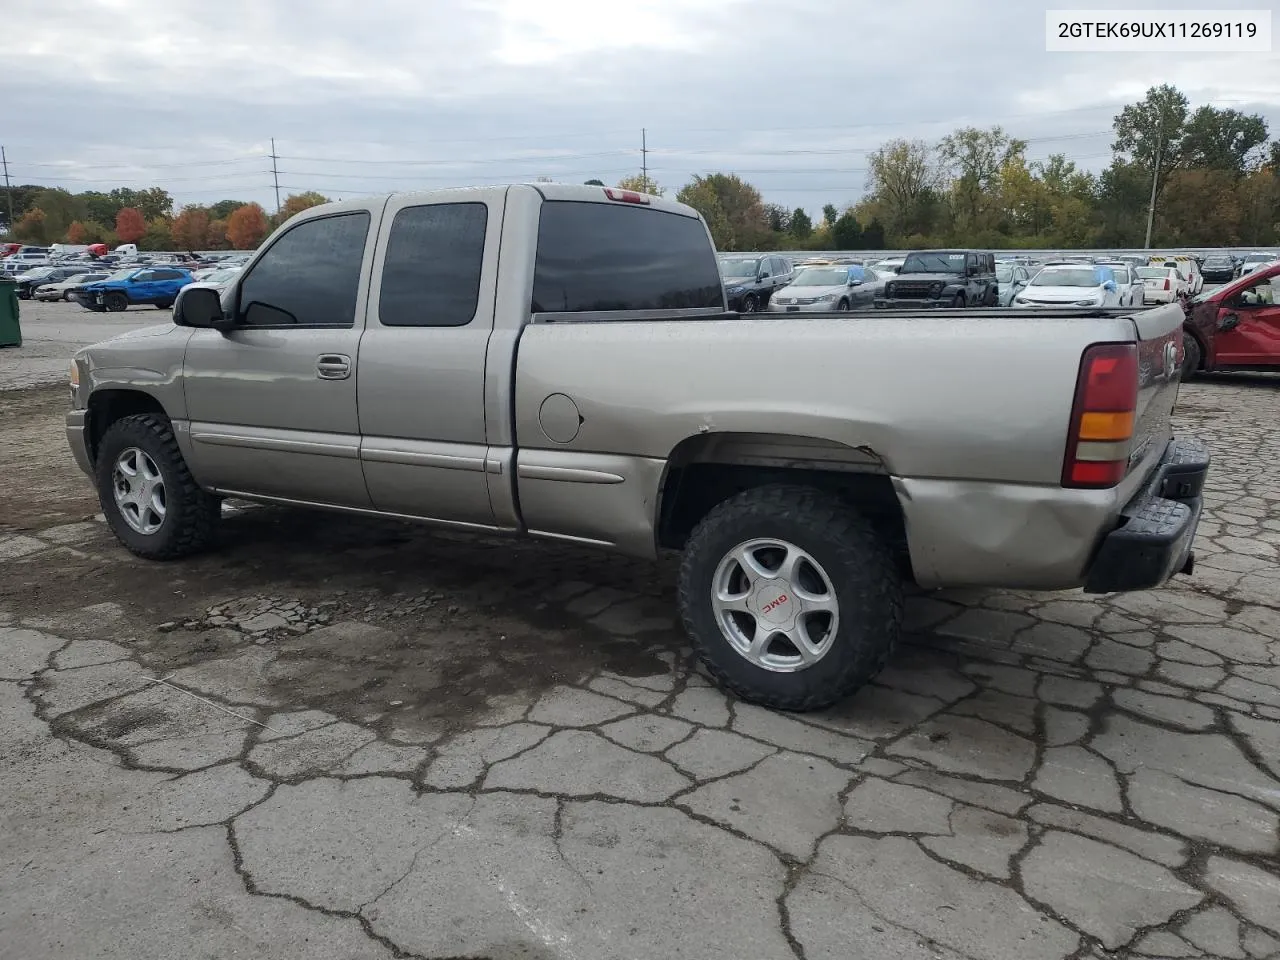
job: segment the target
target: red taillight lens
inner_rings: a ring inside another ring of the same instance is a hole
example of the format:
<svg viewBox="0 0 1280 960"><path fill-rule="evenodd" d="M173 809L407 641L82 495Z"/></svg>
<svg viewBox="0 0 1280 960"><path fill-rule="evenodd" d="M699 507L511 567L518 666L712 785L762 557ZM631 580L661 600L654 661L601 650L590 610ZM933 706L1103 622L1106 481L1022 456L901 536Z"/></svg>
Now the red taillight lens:
<svg viewBox="0 0 1280 960"><path fill-rule="evenodd" d="M1136 344L1112 344L1091 345L1083 354L1072 412L1062 478L1062 486L1082 488L1103 488L1115 486L1127 473L1130 440L1133 434L1138 394L1138 353Z"/></svg>
<svg viewBox="0 0 1280 960"><path fill-rule="evenodd" d="M1166 276L1163 289L1167 291L1170 289L1170 279Z"/></svg>

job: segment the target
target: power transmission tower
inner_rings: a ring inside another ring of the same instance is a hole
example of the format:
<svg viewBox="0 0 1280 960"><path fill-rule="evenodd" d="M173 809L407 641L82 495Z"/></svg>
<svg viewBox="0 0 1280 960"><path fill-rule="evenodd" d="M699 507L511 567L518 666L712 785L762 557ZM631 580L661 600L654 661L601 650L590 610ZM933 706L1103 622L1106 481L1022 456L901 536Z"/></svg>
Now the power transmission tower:
<svg viewBox="0 0 1280 960"><path fill-rule="evenodd" d="M0 160L3 164L3 168L8 211L8 230L12 231L14 227L13 218L13 197L11 188L7 163L7 155L3 146L0 146Z"/></svg>
<svg viewBox="0 0 1280 960"><path fill-rule="evenodd" d="M277 209L276 214L278 218L281 211L278 176L277 157L274 138L271 138L271 151L272 169Z"/></svg>

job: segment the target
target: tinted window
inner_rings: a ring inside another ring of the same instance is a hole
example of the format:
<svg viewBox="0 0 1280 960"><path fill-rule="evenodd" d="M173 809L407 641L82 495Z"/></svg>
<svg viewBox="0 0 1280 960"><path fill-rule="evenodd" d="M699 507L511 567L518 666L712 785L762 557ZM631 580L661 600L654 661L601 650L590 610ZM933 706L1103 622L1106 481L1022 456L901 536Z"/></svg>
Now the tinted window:
<svg viewBox="0 0 1280 960"><path fill-rule="evenodd" d="M386 326L460 326L471 322L477 308L487 220L487 206L482 203L456 203L403 208L397 213L390 231L382 278L378 319Z"/></svg>
<svg viewBox="0 0 1280 960"><path fill-rule="evenodd" d="M180 272L175 270L166 270L162 269L154 272L153 280L170 280L179 279L184 275Z"/></svg>
<svg viewBox="0 0 1280 960"><path fill-rule="evenodd" d="M156 271L140 271L132 278L134 282L140 283L149 282L156 279Z"/></svg>
<svg viewBox="0 0 1280 960"><path fill-rule="evenodd" d="M554 201L542 204L532 303L532 312L567 312L724 307L724 294L714 251L701 220L633 205Z"/></svg>
<svg viewBox="0 0 1280 960"><path fill-rule="evenodd" d="M287 325L352 326L361 267L370 218L364 211L302 222L278 239L247 274L239 291L239 322L248 325Z"/></svg>

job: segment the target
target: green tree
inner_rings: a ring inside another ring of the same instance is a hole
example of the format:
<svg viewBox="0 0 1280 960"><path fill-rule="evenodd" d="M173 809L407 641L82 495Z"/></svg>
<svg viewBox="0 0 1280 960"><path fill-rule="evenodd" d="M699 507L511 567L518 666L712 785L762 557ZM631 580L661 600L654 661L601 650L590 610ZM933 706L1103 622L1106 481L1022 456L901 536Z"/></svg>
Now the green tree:
<svg viewBox="0 0 1280 960"><path fill-rule="evenodd" d="M1187 121L1183 143L1186 166L1228 171L1238 177L1243 176L1250 167L1262 161L1268 135L1267 123L1261 115L1247 115L1232 109L1219 109L1206 105L1198 108Z"/></svg>
<svg viewBox="0 0 1280 960"><path fill-rule="evenodd" d="M591 179L584 181L585 185L590 185L604 187L605 185L602 180L596 179Z"/></svg>
<svg viewBox="0 0 1280 960"><path fill-rule="evenodd" d="M839 216L839 211L835 205L829 203L824 205L822 210L824 222L830 227L833 227Z"/></svg>
<svg viewBox="0 0 1280 960"><path fill-rule="evenodd" d="M1162 192L1170 174L1184 162L1184 142L1187 134L1188 100L1178 89L1167 84L1150 88L1141 102L1125 106L1113 121L1115 137L1112 147L1114 153L1146 171L1149 185L1154 175L1157 200Z"/></svg>
<svg viewBox="0 0 1280 960"><path fill-rule="evenodd" d="M837 220L832 229L833 240L838 250L854 250L863 248L863 232L860 224L852 212L845 211Z"/></svg>
<svg viewBox="0 0 1280 960"><path fill-rule="evenodd" d="M164 217L157 217L147 221L144 234L138 241L139 249L152 251L169 250L173 249L173 241L170 221Z"/></svg>
<svg viewBox="0 0 1280 960"><path fill-rule="evenodd" d="M42 245L51 242L47 228L45 212L38 207L32 207L25 212L14 227L12 233L17 240L28 243Z"/></svg>
<svg viewBox="0 0 1280 960"><path fill-rule="evenodd" d="M937 151L921 140L896 139L888 142L868 155L868 187L873 199L879 202L884 212L889 231L897 236L918 234L934 228L941 208L940 193L946 182L946 168Z"/></svg>
<svg viewBox="0 0 1280 960"><path fill-rule="evenodd" d="M665 190L656 181L644 174L636 174L621 179L616 186L620 189L629 190L654 196L664 196Z"/></svg>
<svg viewBox="0 0 1280 960"><path fill-rule="evenodd" d="M697 175L676 195L679 201L697 209L707 221L718 248L725 250L745 250L757 248L766 239L767 229L763 202L760 193L755 187L733 174L714 173L705 176Z"/></svg>
<svg viewBox="0 0 1280 960"><path fill-rule="evenodd" d="M45 231L52 241L63 237L72 223L87 217L88 213L87 205L82 198L62 188L51 188L40 191L33 199L33 204L45 213Z"/></svg>
<svg viewBox="0 0 1280 960"><path fill-rule="evenodd" d="M764 209L766 222L769 230L775 233L785 233L789 232L791 213L784 207L777 204L765 204Z"/></svg>
<svg viewBox="0 0 1280 960"><path fill-rule="evenodd" d="M862 238L864 249L873 250L881 250L886 248L886 236L884 227L878 218L873 218L863 232Z"/></svg>
<svg viewBox="0 0 1280 960"><path fill-rule="evenodd" d="M208 208L210 216L212 220L227 220L233 212L242 206L246 205L246 201L232 200L222 200L213 204Z"/></svg>
<svg viewBox="0 0 1280 960"><path fill-rule="evenodd" d="M813 225L811 219L804 209L798 207L790 214L790 234L800 241L805 241L810 237L813 231Z"/></svg>

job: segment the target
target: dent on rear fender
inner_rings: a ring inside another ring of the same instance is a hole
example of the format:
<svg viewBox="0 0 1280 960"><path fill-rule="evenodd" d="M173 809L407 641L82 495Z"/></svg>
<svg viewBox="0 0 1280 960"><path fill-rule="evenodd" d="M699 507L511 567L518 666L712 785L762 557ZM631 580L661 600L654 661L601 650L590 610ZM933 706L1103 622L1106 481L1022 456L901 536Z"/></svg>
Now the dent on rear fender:
<svg viewBox="0 0 1280 960"><path fill-rule="evenodd" d="M1090 560L1103 534L1111 529L1119 510L1116 491L1069 490L1039 486L961 481L894 478L894 486L903 507L912 566L919 584L926 587L980 586L1038 589L1067 589L1081 586Z"/></svg>

